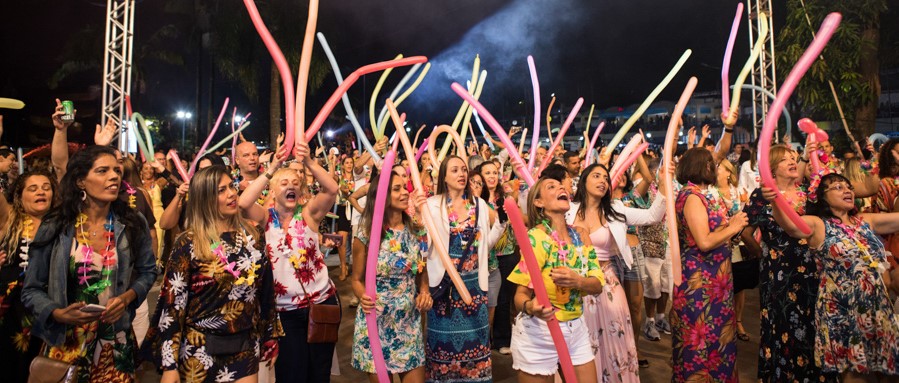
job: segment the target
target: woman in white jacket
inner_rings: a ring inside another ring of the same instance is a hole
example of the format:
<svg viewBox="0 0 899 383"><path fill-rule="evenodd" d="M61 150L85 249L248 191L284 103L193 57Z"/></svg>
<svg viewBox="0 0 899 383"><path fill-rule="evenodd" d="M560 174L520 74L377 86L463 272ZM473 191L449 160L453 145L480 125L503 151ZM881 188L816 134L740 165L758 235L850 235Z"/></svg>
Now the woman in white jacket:
<svg viewBox="0 0 899 383"><path fill-rule="evenodd" d="M627 236L628 226L644 226L660 222L665 214L665 198L657 194L650 209L627 208L621 200L611 198L609 172L603 165L593 164L585 169L580 179L574 199L579 205L578 213L571 218L574 225L583 228L588 232L606 279L606 284L603 293L584 297L584 317L590 331L596 357L597 374L603 381L616 382L639 382L638 371L638 359L631 316L625 292L615 270L615 257L621 257L628 268L635 267Z"/></svg>
<svg viewBox="0 0 899 383"><path fill-rule="evenodd" d="M447 276L443 263L435 256L429 256L427 266L433 301L432 309L428 313L428 331L426 351L427 363L427 381L444 382L462 381L469 382L492 381L491 354L489 339L487 296L489 274L488 269L489 250L500 236L504 228L504 224L494 224L497 214L480 198L468 195L466 191L469 171L465 162L457 156L448 156L441 165L436 183L437 194L426 201L437 226L437 233L428 233L429 236L439 236L448 247L449 255L472 297L472 303L466 305ZM432 243L427 247L432 250Z"/></svg>

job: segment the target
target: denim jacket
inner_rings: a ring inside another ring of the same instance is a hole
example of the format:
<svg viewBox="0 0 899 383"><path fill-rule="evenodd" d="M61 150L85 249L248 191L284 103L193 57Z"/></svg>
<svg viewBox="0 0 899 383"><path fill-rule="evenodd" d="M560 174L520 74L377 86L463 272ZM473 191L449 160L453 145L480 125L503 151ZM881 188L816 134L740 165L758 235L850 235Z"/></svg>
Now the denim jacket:
<svg viewBox="0 0 899 383"><path fill-rule="evenodd" d="M22 300L25 306L35 317L32 334L44 340L50 345L58 345L63 343L65 338L66 325L55 321L51 314L55 309L64 308L73 302L68 302L67 287L71 250L75 232L74 226L70 225L59 230L60 223L53 219L42 222L35 236L33 243L50 243L40 247L32 245L29 250L29 262L22 292ZM115 285L111 285L113 296L118 296L130 289L134 290L137 297L127 308L120 319L113 325L116 332L129 329L136 309L145 299L157 276L154 256L151 249L149 230L145 220L141 215L142 228L135 231L134 244L130 244L125 234L125 226L119 221L118 217L114 217L114 235L118 259ZM58 238L52 240L50 236L58 232Z"/></svg>

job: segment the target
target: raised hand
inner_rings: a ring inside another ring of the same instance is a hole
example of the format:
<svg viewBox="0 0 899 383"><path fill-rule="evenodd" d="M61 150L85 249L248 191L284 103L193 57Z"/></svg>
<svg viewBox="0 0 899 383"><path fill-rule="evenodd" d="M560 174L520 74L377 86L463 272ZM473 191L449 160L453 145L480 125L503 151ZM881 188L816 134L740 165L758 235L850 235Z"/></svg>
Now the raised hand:
<svg viewBox="0 0 899 383"><path fill-rule="evenodd" d="M51 117L55 129L60 130L65 130L73 124L74 120L68 121L63 121L62 118L65 114L61 101L58 99L56 99L56 105L55 110ZM75 110L72 115L77 114L77 110Z"/></svg>
<svg viewBox="0 0 899 383"><path fill-rule="evenodd" d="M737 110L733 110L728 113L726 112L722 112L721 117L723 124L727 127L731 127L735 126L738 120L739 114Z"/></svg>
<svg viewBox="0 0 899 383"><path fill-rule="evenodd" d="M703 125L702 130L702 136L703 138L707 138L710 137L711 133L711 129L710 129L709 125L705 124L707 125Z"/></svg>
<svg viewBox="0 0 899 383"><path fill-rule="evenodd" d="M308 144L302 140L300 140L295 143L294 150L294 155L297 161L305 163L305 161L310 160L310 150Z"/></svg>
<svg viewBox="0 0 899 383"><path fill-rule="evenodd" d="M101 128L100 124L97 124L94 136L94 140L96 145L101 146L108 146L112 141L115 137L118 132L115 121L111 118L107 120L106 125Z"/></svg>

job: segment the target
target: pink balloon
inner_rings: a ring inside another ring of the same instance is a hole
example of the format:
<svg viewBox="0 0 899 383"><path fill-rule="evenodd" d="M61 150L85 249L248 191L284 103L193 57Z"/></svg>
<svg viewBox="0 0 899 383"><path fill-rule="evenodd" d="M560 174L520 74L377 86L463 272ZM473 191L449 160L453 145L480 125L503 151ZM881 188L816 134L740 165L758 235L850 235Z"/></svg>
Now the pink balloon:
<svg viewBox="0 0 899 383"><path fill-rule="evenodd" d="M553 157L553 153L562 141L566 132L572 123L583 103L583 98L578 98L568 117L560 129L548 151L546 157L542 162L537 174L541 173L549 163Z"/></svg>
<svg viewBox="0 0 899 383"><path fill-rule="evenodd" d="M649 143L644 142L637 147L624 161L613 174L611 178L612 182L612 185L618 185L620 179L624 174L630 167L649 146ZM619 162L621 161L619 158Z"/></svg>
<svg viewBox="0 0 899 383"><path fill-rule="evenodd" d="M738 3L735 17L734 18L727 45L723 59L721 76L722 88L722 110L727 111L730 106L729 71L733 49L739 28L743 9L743 3Z"/></svg>
<svg viewBox="0 0 899 383"><path fill-rule="evenodd" d="M623 148L619 154L618 159L615 163L614 162L609 170L610 178L612 185L618 185L614 181L614 177L610 177L618 172L618 171L627 160L634 151L636 149L637 149L642 141L642 136L636 133L629 141L627 145Z"/></svg>
<svg viewBox="0 0 899 383"><path fill-rule="evenodd" d="M450 278L461 298L466 304L471 304L473 300L467 287L458 272L448 253L448 245L443 242L443 238L433 234L430 238L433 244L433 249L437 254L446 271L446 275ZM392 100L388 98L386 104L391 117L397 129L397 134L398 138L402 143L407 157L411 155L414 151L407 136L400 117ZM429 233L438 233L435 219L432 216L429 208L423 204L418 207L421 213L422 220L425 227ZM417 163L410 164L411 179L416 189L423 192L424 190L421 180L420 172Z"/></svg>
<svg viewBox="0 0 899 383"><path fill-rule="evenodd" d="M584 163L583 167L584 169L588 166L593 163L594 157L591 153L595 147L596 143L601 132L605 125L605 121L601 121L598 125L591 139L589 147L587 153L587 157Z"/></svg>
<svg viewBox="0 0 899 383"><path fill-rule="evenodd" d="M492 115L481 103L468 93L468 91L459 84L454 82L451 87L457 94L475 108L478 113L491 128L506 148L512 148L512 150L507 150L511 159L515 165L517 170L528 186L532 186L536 182L528 169L526 164L514 148L515 146L505 131Z"/></svg>
<svg viewBox="0 0 899 383"><path fill-rule="evenodd" d="M392 149L385 155L379 176L379 185L386 185L378 188L375 198L375 204L372 222L366 264L365 293L377 302L376 284L378 259L381 244L381 237L383 220L379 218L384 216L386 199L390 189L389 185L393 166L396 156L396 151ZM379 336L377 321L377 310L373 309L365 315L369 341L376 372L380 382L391 382L387 369Z"/></svg>
<svg viewBox="0 0 899 383"><path fill-rule="evenodd" d="M674 191L672 175L673 155L676 148L680 130L679 121L697 85L698 81L696 77L691 77L688 82L672 114L668 128L664 147L663 160L663 170L661 176L661 191L666 199L666 225L668 230L669 248L671 257L673 284L678 287L683 281L679 239L677 232L677 221L675 204L676 198Z"/></svg>
<svg viewBox="0 0 899 383"><path fill-rule="evenodd" d="M840 13L831 13L825 19L816 36L809 47L800 58L780 88L777 96L771 105L760 136L758 160L760 164L769 164L769 157L773 134L782 111L786 103L800 80L818 57L839 25L842 17ZM777 191L774 201L777 205L801 231L807 235L811 233L811 229L792 208L778 188L768 165L759 166L760 177L763 185Z"/></svg>
<svg viewBox="0 0 899 383"><path fill-rule="evenodd" d="M816 142L828 141L829 137L827 133L819 128L816 123L812 120L808 118L801 118L797 124L801 131L805 132L807 134L815 136Z"/></svg>
<svg viewBox="0 0 899 383"><path fill-rule="evenodd" d="M338 87L322 108L311 124L309 128L305 133L305 139L307 143L312 140L341 98L356 81L363 75L392 68L412 65L424 63L429 60L423 56L415 56L401 59L386 61L367 65L358 69L347 77ZM397 128L402 130L402 127Z"/></svg>
<svg viewBox="0 0 899 383"><path fill-rule="evenodd" d="M191 162L189 170L188 175L192 177L196 170L197 165L200 159L205 153L204 153L214 136L217 130L226 111L230 99L226 97L223 107L211 131L205 141L203 145L197 153L193 161Z"/></svg>
<svg viewBox="0 0 899 383"><path fill-rule="evenodd" d="M187 171L183 166L179 157L177 153L174 149L170 149L168 154L172 159L175 167L177 171L181 177L184 182L189 182L190 178Z"/></svg>
<svg viewBox="0 0 899 383"><path fill-rule="evenodd" d="M420 159L423 153L427 150L429 141L429 138L425 138L422 143L420 147L418 149L415 155L415 162L417 163Z"/></svg>
<svg viewBox="0 0 899 383"><path fill-rule="evenodd" d="M284 93L285 120L286 128L284 147L288 152L292 152L295 138L295 93L292 72L283 53L268 30L257 9L254 0L243 0L255 28L262 39L274 62L279 72Z"/></svg>
<svg viewBox="0 0 899 383"><path fill-rule="evenodd" d="M821 170L820 159L818 154L816 149L816 151L812 152L809 158L810 165L812 169L812 174L819 174ZM809 134L807 139L807 143L816 143L816 134Z"/></svg>
<svg viewBox="0 0 899 383"><path fill-rule="evenodd" d="M541 269L538 264L532 247L528 245L522 245L520 249L521 256L525 262L526 270L521 270L529 275L537 301L542 307L553 307L549 299L543 279ZM563 376L566 382L577 382L577 378L566 342L560 328L558 320L555 315L546 322L558 354ZM504 204L505 209L508 215L517 243L521 244L531 244L529 236L522 218L523 216L515 201L510 198L506 198Z"/></svg>
<svg viewBox="0 0 899 383"><path fill-rule="evenodd" d="M532 84L534 101L534 126L532 134L531 144L527 169L533 169L536 158L536 149L539 144L540 116L541 111L540 100L540 91L539 82L533 57L529 55L527 59ZM522 141L526 139L523 135L521 138Z"/></svg>

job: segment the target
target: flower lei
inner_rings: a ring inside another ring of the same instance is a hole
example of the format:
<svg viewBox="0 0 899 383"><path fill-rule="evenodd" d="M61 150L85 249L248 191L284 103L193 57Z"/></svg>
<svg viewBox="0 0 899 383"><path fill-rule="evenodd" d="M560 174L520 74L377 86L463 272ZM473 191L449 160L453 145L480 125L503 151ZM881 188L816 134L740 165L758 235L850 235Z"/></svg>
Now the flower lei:
<svg viewBox="0 0 899 383"><path fill-rule="evenodd" d="M88 294L97 295L109 287L112 283L109 278L116 263L115 254L112 250L115 246L113 219L113 215L111 211L107 218L107 222L104 226L104 236L106 240L105 248L101 254L102 260L101 269L99 275L100 278L97 283L91 284L89 279L94 278L89 274L92 270L93 264L93 254L95 251L91 243L90 238L84 230L84 225L88 218L86 214L79 214L76 220L75 227L80 230L76 240L80 246L80 251L82 255L80 265L77 269L77 273L79 273L79 285L86 286L84 291Z"/></svg>
<svg viewBox="0 0 899 383"><path fill-rule="evenodd" d="M22 276L26 272L28 264L29 257L28 255L31 243L33 239L29 235L33 229L33 219L29 216L24 219L23 224L22 238L25 242L23 246L20 247L20 259L23 261L18 264L22 269Z"/></svg>
<svg viewBox="0 0 899 383"><path fill-rule="evenodd" d="M454 209L451 208L452 204L452 199L447 196L446 203L449 208L448 218L449 220L450 228L453 229L460 227L464 220L460 220L460 218ZM466 207L469 211L468 216L473 223L477 221L475 205L471 202L466 193L462 197L466 202Z"/></svg>
<svg viewBox="0 0 899 383"><path fill-rule="evenodd" d="M386 227L384 240L388 243L388 250L393 253L398 253L403 251L403 244L399 239L399 234L394 232L395 231ZM413 265L406 261L406 259L401 259L396 262L396 267L402 269L405 274L411 271L416 270L413 275L420 273L424 270L425 262L420 256L416 262L415 267L413 270Z"/></svg>
<svg viewBox="0 0 899 383"><path fill-rule="evenodd" d="M305 230L299 230L306 224L302 215L302 205L297 205L292 218L297 221L297 234L292 237L297 239L297 243L301 244L299 249L288 257L288 261L295 270L299 270L302 264L308 262L306 257L307 249L301 246L305 243ZM280 230L282 227L278 213L273 207L269 210L273 223L274 227Z"/></svg>
<svg viewBox="0 0 899 383"><path fill-rule="evenodd" d="M122 181L122 183L125 187L126 192L129 196L128 197L128 204L132 209L136 208L136 196L135 198L136 191L128 182L124 181Z"/></svg>
<svg viewBox="0 0 899 383"><path fill-rule="evenodd" d="M228 262L228 253L240 251L244 246L244 233L239 233L235 235L236 243L233 247L221 241L215 242L210 246L210 250L217 256L219 260L224 266L225 270L235 278L234 285L252 285L258 276L256 272L261 266L253 262L246 268L245 274L236 269L236 262ZM226 250L226 246L231 248Z"/></svg>
<svg viewBox="0 0 899 383"><path fill-rule="evenodd" d="M844 224L839 218L830 218L831 223L842 230L848 238L862 253L861 259L870 269L877 270L882 273L886 271L885 267L873 258L870 251L870 246L866 238L865 240L861 234L863 225L860 217L852 217L851 221L855 225Z"/></svg>

